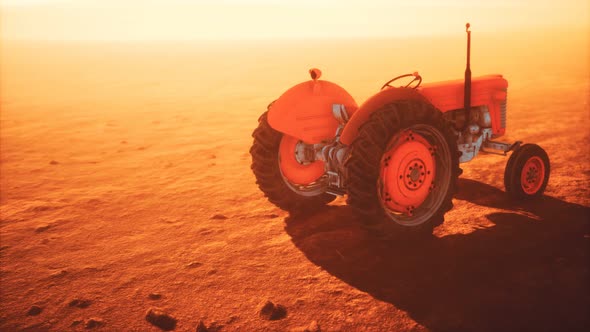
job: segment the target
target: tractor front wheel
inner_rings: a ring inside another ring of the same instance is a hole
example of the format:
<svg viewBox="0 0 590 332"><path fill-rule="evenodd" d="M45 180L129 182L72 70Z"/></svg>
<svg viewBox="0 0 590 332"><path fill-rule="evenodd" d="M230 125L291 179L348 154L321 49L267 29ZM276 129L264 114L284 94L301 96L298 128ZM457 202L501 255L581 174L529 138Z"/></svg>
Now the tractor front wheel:
<svg viewBox="0 0 590 332"><path fill-rule="evenodd" d="M539 146L535 144L525 144L512 153L507 163L505 170L504 180L506 192L514 199L527 199L541 196L545 190L549 179L550 171L550 163L547 153Z"/></svg>
<svg viewBox="0 0 590 332"><path fill-rule="evenodd" d="M359 135L352 145L351 155L347 164L348 202L364 222L376 228L411 234L431 234L434 227L442 223L446 212L452 208L452 198L455 192L457 178L459 174L458 157L456 139L450 124L442 117L442 113L427 102L402 100L389 104L374 112L360 130Z"/></svg>

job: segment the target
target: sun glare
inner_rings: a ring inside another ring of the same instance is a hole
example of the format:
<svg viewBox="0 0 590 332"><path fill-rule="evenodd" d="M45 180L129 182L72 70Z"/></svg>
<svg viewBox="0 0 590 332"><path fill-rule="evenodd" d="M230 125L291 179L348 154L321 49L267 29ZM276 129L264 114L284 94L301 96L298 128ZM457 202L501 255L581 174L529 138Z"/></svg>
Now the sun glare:
<svg viewBox="0 0 590 332"><path fill-rule="evenodd" d="M491 3L462 0L442 1L425 0L411 1L392 1L380 0L366 1L306 0L290 1L268 0L200 0L196 1L180 0L128 0L124 1L104 0L73 1L69 0L5 0L1 3L2 15L2 37L8 39L57 40L151 40L236 39L334 38L433 35L455 33L458 25L469 20L478 26L478 31L493 31L519 28L553 27L557 28L587 26L589 7L586 0L565 0L559 2L544 0L495 1Z"/></svg>

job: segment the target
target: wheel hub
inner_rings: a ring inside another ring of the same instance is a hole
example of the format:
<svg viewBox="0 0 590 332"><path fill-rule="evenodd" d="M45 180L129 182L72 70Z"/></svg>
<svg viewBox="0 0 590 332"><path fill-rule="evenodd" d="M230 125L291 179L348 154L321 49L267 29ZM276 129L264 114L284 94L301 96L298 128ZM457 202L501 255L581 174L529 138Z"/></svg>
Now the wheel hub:
<svg viewBox="0 0 590 332"><path fill-rule="evenodd" d="M545 169L542 159L536 156L533 156L527 160L522 170L521 175L521 185L524 192L528 194L533 194L537 192L542 186L545 175Z"/></svg>
<svg viewBox="0 0 590 332"><path fill-rule="evenodd" d="M406 179L405 183L408 189L413 190L417 189L417 188L421 187L424 182L425 176L425 171L424 173L425 166L423 161L418 159L413 159L408 165L406 171Z"/></svg>
<svg viewBox="0 0 590 332"><path fill-rule="evenodd" d="M380 193L383 205L394 212L401 213L411 216L414 210L424 202L432 189L435 176L436 164L434 156L435 147L430 144L424 137L410 130L406 130L393 139L382 158L381 177L382 189Z"/></svg>
<svg viewBox="0 0 590 332"><path fill-rule="evenodd" d="M319 160L302 163L301 159L305 158L305 149L301 149L302 145L298 139L292 136L284 135L281 139L278 156L278 164L282 177L290 188L299 194L305 196L312 196L325 191L326 184L322 179L324 172L324 162Z"/></svg>

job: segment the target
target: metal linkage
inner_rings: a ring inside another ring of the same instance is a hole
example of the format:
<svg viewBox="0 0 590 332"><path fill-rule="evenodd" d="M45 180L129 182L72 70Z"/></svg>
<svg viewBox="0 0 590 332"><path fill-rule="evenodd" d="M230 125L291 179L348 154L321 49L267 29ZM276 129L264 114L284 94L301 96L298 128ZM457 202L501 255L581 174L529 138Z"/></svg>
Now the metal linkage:
<svg viewBox="0 0 590 332"><path fill-rule="evenodd" d="M513 151L519 148L523 141L517 141L511 144L502 142L498 142L489 140L484 143L482 147L481 152L493 154L497 154L506 156L508 152Z"/></svg>
<svg viewBox="0 0 590 332"><path fill-rule="evenodd" d="M343 195L346 193L343 179L344 169L344 162L348 156L349 151L348 147L340 143L340 136L344 127L349 120L349 116L343 104L333 104L332 108L332 112L334 116L339 123L334 139L329 141L316 144L307 144L301 141L296 145L295 152L295 157L298 162L303 165L308 165L316 161L323 161L325 166L325 171L328 181L328 187L327 192L336 195Z"/></svg>
<svg viewBox="0 0 590 332"><path fill-rule="evenodd" d="M466 126L466 129L460 133L457 133L459 137L458 144L458 150L462 153L458 162L464 163L469 161L476 157L479 152L504 155L518 148L523 143L519 141L512 143L508 143L493 141L491 139L493 135L491 125L491 118L487 106L481 106L472 109L470 120L470 124Z"/></svg>
<svg viewBox="0 0 590 332"><path fill-rule="evenodd" d="M348 147L340 143L340 136L345 126L349 119L349 116L343 104L333 104L332 109L332 113L339 123L333 142L323 146L320 150L316 150L316 159L324 160L325 164L326 173L328 176L328 188L327 192L337 195L343 195L346 193L345 188L345 184L343 180L344 168L344 162L348 156L349 152Z"/></svg>
<svg viewBox="0 0 590 332"><path fill-rule="evenodd" d="M483 143L489 140L492 136L492 129L488 128L483 128L485 129L481 129L480 134L474 137L471 135L467 135L467 142L458 144L458 150L462 153L458 161L461 163L467 162L473 159L477 155L480 150ZM477 138L474 141L473 138Z"/></svg>

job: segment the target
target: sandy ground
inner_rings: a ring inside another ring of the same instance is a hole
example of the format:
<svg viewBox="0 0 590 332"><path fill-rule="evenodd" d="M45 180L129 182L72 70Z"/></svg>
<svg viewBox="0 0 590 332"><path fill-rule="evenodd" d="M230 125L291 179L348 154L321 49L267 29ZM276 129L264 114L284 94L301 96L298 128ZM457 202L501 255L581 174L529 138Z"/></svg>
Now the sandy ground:
<svg viewBox="0 0 590 332"><path fill-rule="evenodd" d="M1 118L0 331L84 330L92 318L104 331L159 331L145 319L147 309L158 306L177 319L176 331L194 331L200 321L224 331L303 331L315 321L323 331L577 331L590 330L590 139L588 46L586 36L571 33L569 39L543 34L509 41L499 36L474 36L473 74L502 73L509 79L508 140L538 143L547 150L553 167L545 198L526 204L509 201L503 191L504 156L484 155L465 165L455 206L430 242L402 245L381 240L361 229L342 198L317 215L295 219L267 202L254 183L248 151L257 119L267 104L292 84L307 79L306 69L316 65L324 71L324 78L342 84L360 103L391 77L418 69L427 82L463 76L464 37L446 40L344 41L325 43L152 44L2 44ZM258 309L267 299L286 307L287 317L274 321L261 320ZM35 315L27 314L33 305L41 310Z"/></svg>

